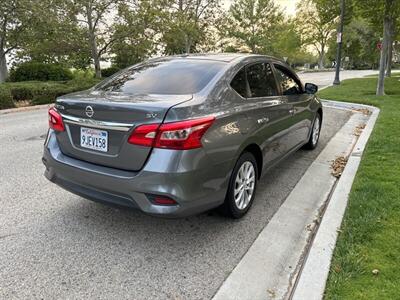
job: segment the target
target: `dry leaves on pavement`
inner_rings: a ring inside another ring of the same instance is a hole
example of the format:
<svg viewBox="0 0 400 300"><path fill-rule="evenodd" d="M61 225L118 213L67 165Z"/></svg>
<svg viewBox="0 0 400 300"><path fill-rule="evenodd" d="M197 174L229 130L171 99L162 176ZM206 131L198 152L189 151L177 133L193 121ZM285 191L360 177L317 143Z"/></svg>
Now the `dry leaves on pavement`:
<svg viewBox="0 0 400 300"><path fill-rule="evenodd" d="M373 113L369 110L365 108L353 108L353 110L363 113L365 115L369 115Z"/></svg>
<svg viewBox="0 0 400 300"><path fill-rule="evenodd" d="M332 162L331 167L332 171L331 172L332 175L337 178L340 178L345 167L347 163L348 159L347 157L341 156L339 157L338 157Z"/></svg>
<svg viewBox="0 0 400 300"><path fill-rule="evenodd" d="M360 136L362 132L366 125L367 124L363 124L356 126L354 133L355 136Z"/></svg>

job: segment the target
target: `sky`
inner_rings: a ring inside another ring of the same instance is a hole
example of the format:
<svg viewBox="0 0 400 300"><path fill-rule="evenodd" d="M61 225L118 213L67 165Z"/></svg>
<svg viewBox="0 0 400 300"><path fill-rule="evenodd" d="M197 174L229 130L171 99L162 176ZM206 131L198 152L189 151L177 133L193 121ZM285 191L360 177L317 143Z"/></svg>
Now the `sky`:
<svg viewBox="0 0 400 300"><path fill-rule="evenodd" d="M281 6L286 14L293 16L295 13L296 4L301 0L274 0L275 3ZM230 4L231 4L232 0L222 0L223 3L226 8L229 8Z"/></svg>

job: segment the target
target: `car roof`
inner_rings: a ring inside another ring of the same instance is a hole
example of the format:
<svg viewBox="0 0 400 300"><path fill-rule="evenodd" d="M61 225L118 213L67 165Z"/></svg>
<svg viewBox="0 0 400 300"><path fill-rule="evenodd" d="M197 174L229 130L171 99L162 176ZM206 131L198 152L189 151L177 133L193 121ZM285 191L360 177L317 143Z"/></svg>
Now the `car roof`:
<svg viewBox="0 0 400 300"><path fill-rule="evenodd" d="M270 60L277 61L282 61L279 59L271 56L254 54L244 53L196 53L194 54L184 54L162 57L156 58L153 60L170 60L179 59L202 60L210 60L230 63L234 61L239 61L243 59L252 57L257 58L257 57L262 58L266 58Z"/></svg>

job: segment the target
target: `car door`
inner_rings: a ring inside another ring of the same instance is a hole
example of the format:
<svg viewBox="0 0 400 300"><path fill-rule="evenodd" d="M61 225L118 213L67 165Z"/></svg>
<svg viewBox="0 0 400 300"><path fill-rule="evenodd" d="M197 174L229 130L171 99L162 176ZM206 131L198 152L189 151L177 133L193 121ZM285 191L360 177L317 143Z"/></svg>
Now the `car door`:
<svg viewBox="0 0 400 300"><path fill-rule="evenodd" d="M283 65L275 62L274 67L275 74L281 91L281 99L288 104L289 110L291 115L289 123L288 133L285 139L285 143L288 147L287 152L303 144L307 141L310 126L311 114L309 107L312 99L312 95L305 93L301 82L297 76L288 68Z"/></svg>
<svg viewBox="0 0 400 300"><path fill-rule="evenodd" d="M246 89L247 94L246 101L253 104L251 109L247 114L251 122L253 130L250 132L255 136L258 141L263 153L263 160L265 166L285 155L285 145L281 145L285 138L288 118L290 117L288 105L284 98L278 96L278 89L272 68L269 62L264 62L253 63L246 66L246 79L247 85Z"/></svg>

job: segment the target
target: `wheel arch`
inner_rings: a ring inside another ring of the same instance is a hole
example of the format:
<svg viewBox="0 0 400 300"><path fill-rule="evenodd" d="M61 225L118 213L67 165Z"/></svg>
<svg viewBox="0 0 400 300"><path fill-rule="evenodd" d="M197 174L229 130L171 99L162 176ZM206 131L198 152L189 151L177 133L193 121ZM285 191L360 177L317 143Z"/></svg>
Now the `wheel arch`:
<svg viewBox="0 0 400 300"><path fill-rule="evenodd" d="M257 163L257 168L258 174L257 173L258 180L261 176L263 163L263 157L262 152L259 146L255 143L251 143L244 148L239 156L240 157L243 153L248 152L254 155L255 158Z"/></svg>
<svg viewBox="0 0 400 300"><path fill-rule="evenodd" d="M320 107L317 109L317 113L320 114L321 118L321 123L323 119L323 112L322 107Z"/></svg>

